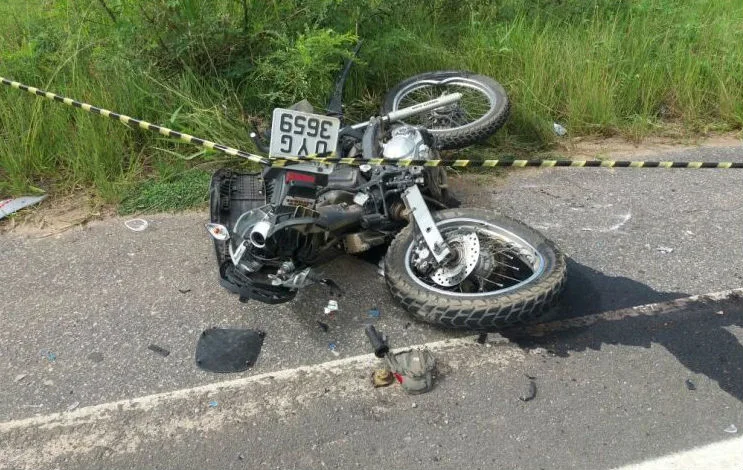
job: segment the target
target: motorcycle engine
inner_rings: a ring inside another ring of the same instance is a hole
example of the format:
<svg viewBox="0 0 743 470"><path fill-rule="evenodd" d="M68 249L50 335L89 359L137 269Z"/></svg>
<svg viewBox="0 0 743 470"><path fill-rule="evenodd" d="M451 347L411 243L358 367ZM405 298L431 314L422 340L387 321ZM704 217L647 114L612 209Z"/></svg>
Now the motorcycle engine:
<svg viewBox="0 0 743 470"><path fill-rule="evenodd" d="M402 159L427 160L432 158L432 151L427 140L418 128L406 125L401 125L392 129L391 133L391 137L386 143L382 144L384 158L393 159Z"/></svg>

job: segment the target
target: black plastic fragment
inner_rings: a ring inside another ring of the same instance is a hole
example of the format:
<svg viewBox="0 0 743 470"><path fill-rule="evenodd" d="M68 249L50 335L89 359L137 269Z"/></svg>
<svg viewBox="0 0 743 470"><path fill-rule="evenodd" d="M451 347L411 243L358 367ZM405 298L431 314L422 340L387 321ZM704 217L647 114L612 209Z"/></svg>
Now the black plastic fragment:
<svg viewBox="0 0 743 470"><path fill-rule="evenodd" d="M320 329L322 329L323 332L328 332L329 330L329 325L326 323L322 322L318 320L317 323Z"/></svg>
<svg viewBox="0 0 743 470"><path fill-rule="evenodd" d="M200 336L197 346L195 357L196 363L201 369L218 373L230 373L244 371L253 366L256 362L260 353L265 335L262 330L234 329L221 329L216 327L204 331Z"/></svg>
<svg viewBox="0 0 743 470"><path fill-rule="evenodd" d="M685 384L688 390L692 391L696 390L696 385L690 379L686 379Z"/></svg>
<svg viewBox="0 0 743 470"><path fill-rule="evenodd" d="M164 357L167 357L170 353L170 351L154 344L149 344L148 349Z"/></svg>
<svg viewBox="0 0 743 470"><path fill-rule="evenodd" d="M488 334L486 333L481 333L476 340L478 344L484 344L486 343L488 338Z"/></svg>

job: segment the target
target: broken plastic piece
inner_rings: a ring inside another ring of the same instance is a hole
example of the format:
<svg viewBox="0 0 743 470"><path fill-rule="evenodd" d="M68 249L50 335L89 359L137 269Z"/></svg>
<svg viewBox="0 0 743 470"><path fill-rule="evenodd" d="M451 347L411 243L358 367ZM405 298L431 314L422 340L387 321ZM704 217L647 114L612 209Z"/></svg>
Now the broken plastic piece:
<svg viewBox="0 0 743 470"><path fill-rule="evenodd" d="M328 315L337 311L338 311L338 302L335 300L329 300L327 305L324 309L324 314Z"/></svg>
<svg viewBox="0 0 743 470"><path fill-rule="evenodd" d="M727 433L734 434L738 432L737 427L733 424L732 424L723 430Z"/></svg>
<svg viewBox="0 0 743 470"><path fill-rule="evenodd" d="M147 229L149 224L146 220L139 218L135 219L132 219L124 222L124 225L129 229L135 232L141 232Z"/></svg>
<svg viewBox="0 0 743 470"><path fill-rule="evenodd" d="M26 196L13 199L0 200L0 219L12 214L22 209L38 203L45 199L47 195L37 196L38 197L30 196Z"/></svg>
<svg viewBox="0 0 743 470"><path fill-rule="evenodd" d="M663 246L658 246L657 249L660 252L665 254L669 254L673 252L674 250L674 248Z"/></svg>
<svg viewBox="0 0 743 470"><path fill-rule="evenodd" d="M531 380L530 379L527 393L524 395L519 397L520 400L526 402L533 400L536 397L537 393L537 388L535 380Z"/></svg>
<svg viewBox="0 0 743 470"><path fill-rule="evenodd" d="M216 408L218 406L218 402L215 400L213 400L209 402L208 405L210 408Z"/></svg>
<svg viewBox="0 0 743 470"><path fill-rule="evenodd" d="M265 332L258 330L228 329L221 329L216 327L204 331L199 337L195 357L198 367L211 372L224 373L239 372L244 371L253 366L256 362L260 353L265 336Z"/></svg>
<svg viewBox="0 0 743 470"><path fill-rule="evenodd" d="M80 402L78 401L75 402L71 404L67 407L67 411L70 412L74 410L79 406Z"/></svg>
<svg viewBox="0 0 743 470"><path fill-rule="evenodd" d="M368 316L374 318L379 318L381 314L378 308L374 307L368 311Z"/></svg>
<svg viewBox="0 0 743 470"><path fill-rule="evenodd" d="M159 354L164 357L167 357L170 353L170 351L154 344L149 344L148 349Z"/></svg>
<svg viewBox="0 0 743 470"><path fill-rule="evenodd" d="M568 131L565 127L560 124L556 122L553 122L553 130L555 134L561 137L566 135Z"/></svg>
<svg viewBox="0 0 743 470"><path fill-rule="evenodd" d="M690 379L686 379L685 384L688 390L692 391L696 390L696 385Z"/></svg>

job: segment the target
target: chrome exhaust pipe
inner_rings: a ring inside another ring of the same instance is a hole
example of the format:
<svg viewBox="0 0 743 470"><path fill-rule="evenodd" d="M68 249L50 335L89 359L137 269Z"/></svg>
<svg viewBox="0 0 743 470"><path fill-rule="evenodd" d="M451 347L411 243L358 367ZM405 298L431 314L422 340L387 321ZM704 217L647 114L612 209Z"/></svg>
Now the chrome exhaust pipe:
<svg viewBox="0 0 743 470"><path fill-rule="evenodd" d="M273 225L270 221L262 220L255 224L252 230L251 230L249 238L253 246L257 248L264 248L270 231L273 229Z"/></svg>

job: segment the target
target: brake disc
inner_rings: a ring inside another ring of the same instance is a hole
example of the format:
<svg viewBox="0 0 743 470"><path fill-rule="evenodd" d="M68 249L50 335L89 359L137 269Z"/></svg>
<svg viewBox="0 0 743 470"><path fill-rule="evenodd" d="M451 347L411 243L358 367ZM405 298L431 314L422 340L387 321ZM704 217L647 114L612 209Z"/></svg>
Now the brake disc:
<svg viewBox="0 0 743 470"><path fill-rule="evenodd" d="M435 268L430 276L431 280L438 285L444 287L450 287L460 283L473 272L477 265L480 254L480 243L476 233L474 231L465 233L459 233L444 238L457 257L453 261Z"/></svg>

